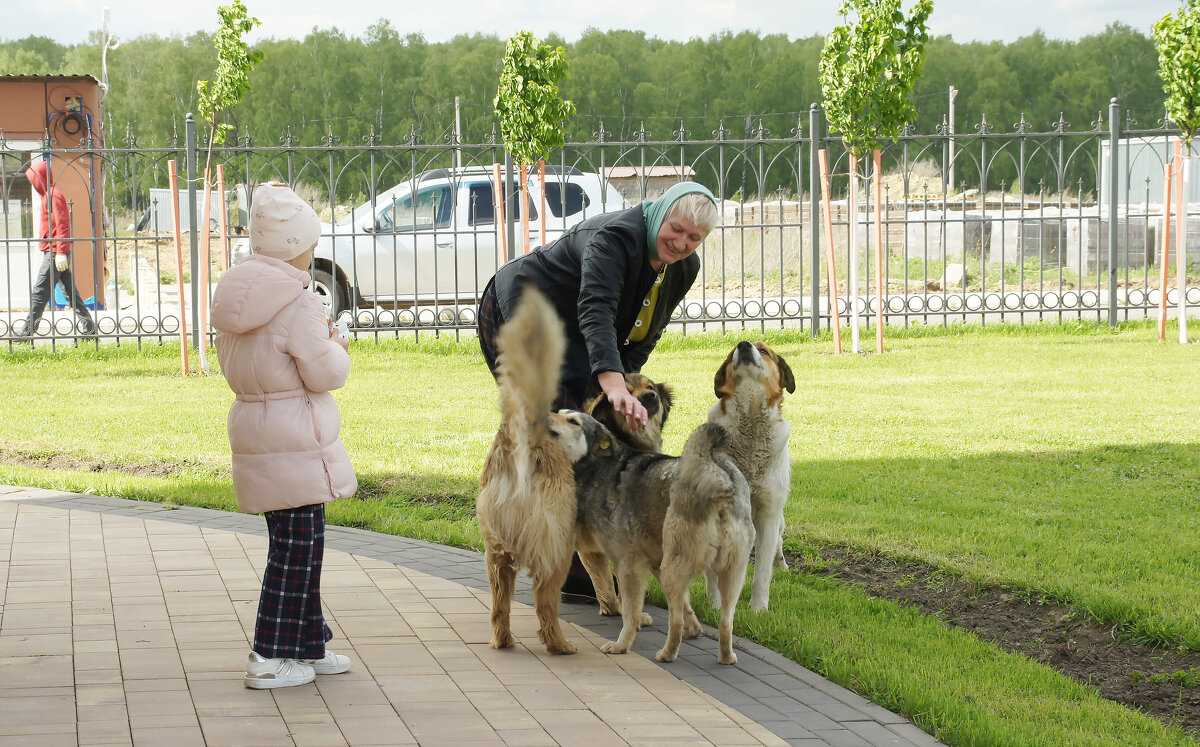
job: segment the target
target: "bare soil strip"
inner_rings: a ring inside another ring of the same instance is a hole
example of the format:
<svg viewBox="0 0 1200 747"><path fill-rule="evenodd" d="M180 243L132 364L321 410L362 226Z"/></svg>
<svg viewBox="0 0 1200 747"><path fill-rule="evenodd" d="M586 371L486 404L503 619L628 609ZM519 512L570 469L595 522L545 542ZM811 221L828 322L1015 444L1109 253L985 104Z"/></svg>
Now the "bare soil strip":
<svg viewBox="0 0 1200 747"><path fill-rule="evenodd" d="M954 627L964 628L1010 652L1020 653L1055 669L1077 681L1094 686L1102 697L1143 711L1159 719L1182 726L1194 736L1200 736L1200 689L1195 683L1200 674L1200 652L1119 641L1114 630L1050 599L1030 599L999 588L980 588L928 565L890 560L835 547L820 548L820 555L827 563L824 569L806 567L801 558L788 557L791 568L808 573L838 578L862 587L872 596L912 605Z"/></svg>

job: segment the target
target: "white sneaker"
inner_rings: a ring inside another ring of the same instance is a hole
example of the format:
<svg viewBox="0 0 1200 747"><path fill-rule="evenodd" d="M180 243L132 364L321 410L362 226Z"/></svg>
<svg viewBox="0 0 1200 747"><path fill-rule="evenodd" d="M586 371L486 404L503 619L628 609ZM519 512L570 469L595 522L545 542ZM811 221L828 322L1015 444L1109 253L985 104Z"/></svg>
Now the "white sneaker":
<svg viewBox="0 0 1200 747"><path fill-rule="evenodd" d="M246 687L254 689L267 689L302 685L314 681L315 675L313 667L300 661L286 658L265 658L252 651L248 656L244 681Z"/></svg>
<svg viewBox="0 0 1200 747"><path fill-rule="evenodd" d="M328 651L323 659L302 659L296 660L311 667L316 674L324 675L327 674L339 674L350 670L352 666L351 660L348 656L336 654Z"/></svg>

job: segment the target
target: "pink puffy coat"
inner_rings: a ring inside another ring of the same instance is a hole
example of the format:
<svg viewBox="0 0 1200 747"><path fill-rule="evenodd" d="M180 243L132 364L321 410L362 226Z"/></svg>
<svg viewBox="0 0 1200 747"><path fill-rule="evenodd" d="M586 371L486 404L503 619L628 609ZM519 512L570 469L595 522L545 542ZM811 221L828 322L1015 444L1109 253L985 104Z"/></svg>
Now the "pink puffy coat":
<svg viewBox="0 0 1200 747"><path fill-rule="evenodd" d="M241 511L253 513L317 504L354 494L358 482L339 435L340 416L330 391L344 385L349 372L349 355L330 337L327 317L321 300L308 290L309 274L275 258L255 254L223 275L214 294L211 316L222 373L237 397L229 412L227 425L232 452L232 478Z"/></svg>

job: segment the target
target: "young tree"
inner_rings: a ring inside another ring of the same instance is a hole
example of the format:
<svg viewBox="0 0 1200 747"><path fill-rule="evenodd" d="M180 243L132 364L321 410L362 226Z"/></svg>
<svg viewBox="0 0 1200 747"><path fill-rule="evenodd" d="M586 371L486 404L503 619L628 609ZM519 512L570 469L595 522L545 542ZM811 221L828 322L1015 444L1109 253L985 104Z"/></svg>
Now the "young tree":
<svg viewBox="0 0 1200 747"><path fill-rule="evenodd" d="M932 11L932 0L917 0L909 17L902 15L900 0L843 0L839 13L845 18L856 13L857 23L837 26L826 39L818 69L826 116L832 128L840 134L850 157L850 244L849 248L852 331L854 352L860 352L857 294L856 223L857 159L873 150L877 184L880 177L880 152L885 138L895 141L902 133L905 123L914 121L918 112L910 97L925 62L925 46L928 41L927 21ZM877 351L882 353L883 287L882 247L876 238ZM877 215L877 237L881 232Z"/></svg>
<svg viewBox="0 0 1200 747"><path fill-rule="evenodd" d="M541 44L530 31L520 31L507 41L499 85L494 105L505 148L522 170L520 189L521 211L525 237L525 250L528 251L528 215L524 167L531 166L545 159L551 149L564 145L563 124L577 112L573 102L560 98L558 83L569 75L564 48ZM542 175L544 196L544 171Z"/></svg>
<svg viewBox="0 0 1200 747"><path fill-rule="evenodd" d="M1153 36L1159 55L1159 72L1166 97L1165 104L1168 116L1181 129L1184 146L1182 155L1177 147L1175 156L1183 162L1175 164L1177 171L1182 169L1182 183L1175 183L1183 197L1176 202L1185 206L1190 185L1193 138L1200 127L1200 0L1187 0L1186 4L1174 14L1166 14L1154 25ZM1181 211L1177 218L1178 294L1179 337L1181 343L1187 342L1186 295L1186 213Z"/></svg>
<svg viewBox="0 0 1200 747"><path fill-rule="evenodd" d="M1200 125L1200 0L1187 0L1186 4L1173 14L1167 13L1154 25L1153 36L1159 57L1159 75L1163 82L1163 90L1166 95L1165 106L1170 119L1180 127L1184 141L1190 154L1192 141Z"/></svg>
<svg viewBox="0 0 1200 747"><path fill-rule="evenodd" d="M263 52L251 48L243 38L261 22L255 17L248 16L248 10L241 0L234 0L233 4L216 8L221 23L213 39L213 44L217 52L218 61L213 80L199 80L196 85L200 100L201 115L210 123L210 135L206 171L211 162L213 144L224 137L235 126L220 120L221 115L239 103L250 89L248 78L253 69L264 57Z"/></svg>
<svg viewBox="0 0 1200 747"><path fill-rule="evenodd" d="M250 48L243 38L260 22L257 18L248 16L247 9L241 0L234 0L233 4L216 8L221 23L212 40L219 60L212 80L199 80L196 85L202 115L211 126L203 178L203 224L204 238L199 268L194 268L192 281L201 283L201 325L207 327L208 282L210 261L209 246L209 216L212 154L215 143L233 129L233 125L220 120L221 115L238 104L250 89L248 78L251 71L265 57L261 51ZM201 344L199 354L202 368L207 373L206 344ZM226 252L223 244L221 248L222 268L226 267ZM225 209L224 195L220 195L221 210ZM200 227L192 226L193 231Z"/></svg>

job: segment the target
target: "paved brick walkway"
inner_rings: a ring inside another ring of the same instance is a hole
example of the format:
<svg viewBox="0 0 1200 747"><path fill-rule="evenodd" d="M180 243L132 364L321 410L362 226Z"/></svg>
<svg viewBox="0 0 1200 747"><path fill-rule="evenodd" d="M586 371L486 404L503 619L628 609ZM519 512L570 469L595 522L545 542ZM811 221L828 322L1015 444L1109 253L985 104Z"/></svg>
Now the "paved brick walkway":
<svg viewBox="0 0 1200 747"><path fill-rule="evenodd" d="M436 745L606 745L679 743L733 745L934 745L938 742L901 718L752 643L736 640L740 662L731 668L716 664L716 642L707 636L685 644L677 662L659 666L652 655L662 645L665 611L650 609L657 624L639 634L633 655L606 656L597 647L619 631L619 620L597 616L595 606L563 606L568 636L581 650L575 656L551 657L537 644L527 581L519 589L513 625L523 644L499 653L489 648L487 576L479 553L347 528L328 527L322 587L335 651L350 654L356 667L345 675L318 677L316 684L273 691L250 691L241 686L242 665L249 648L266 549L265 525L259 516L0 485L0 744L12 745Z"/></svg>

